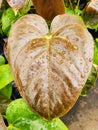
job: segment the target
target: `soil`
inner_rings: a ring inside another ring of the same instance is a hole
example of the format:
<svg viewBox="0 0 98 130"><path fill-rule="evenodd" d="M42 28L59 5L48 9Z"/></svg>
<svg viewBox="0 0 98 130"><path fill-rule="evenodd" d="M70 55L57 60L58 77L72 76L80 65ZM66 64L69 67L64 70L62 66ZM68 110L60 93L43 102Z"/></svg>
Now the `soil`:
<svg viewBox="0 0 98 130"><path fill-rule="evenodd" d="M74 106L65 116L61 118L66 125L68 126L69 130L98 130L98 80L94 88L88 92L87 96L83 97L82 96L80 97L79 98Z"/></svg>

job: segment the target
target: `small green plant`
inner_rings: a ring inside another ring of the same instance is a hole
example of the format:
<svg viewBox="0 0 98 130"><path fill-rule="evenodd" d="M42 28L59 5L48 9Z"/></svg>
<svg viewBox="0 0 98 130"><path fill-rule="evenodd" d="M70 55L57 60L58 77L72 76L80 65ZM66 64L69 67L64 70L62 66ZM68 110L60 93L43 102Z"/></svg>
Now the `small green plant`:
<svg viewBox="0 0 98 130"><path fill-rule="evenodd" d="M13 80L13 78L11 73L10 68L8 64L5 64L5 59L1 54L0 56L0 111L1 113L5 112L5 111L7 107L7 106L11 100L10 100L12 92L12 87L11 83Z"/></svg>
<svg viewBox="0 0 98 130"><path fill-rule="evenodd" d="M43 119L38 115L34 112L31 111L28 107L23 100L24 99L19 99L12 101L8 106L8 107L6 111L6 117L9 125L8 126L8 130L68 130L68 129L64 124L59 118L51 120L52 121L47 121Z"/></svg>

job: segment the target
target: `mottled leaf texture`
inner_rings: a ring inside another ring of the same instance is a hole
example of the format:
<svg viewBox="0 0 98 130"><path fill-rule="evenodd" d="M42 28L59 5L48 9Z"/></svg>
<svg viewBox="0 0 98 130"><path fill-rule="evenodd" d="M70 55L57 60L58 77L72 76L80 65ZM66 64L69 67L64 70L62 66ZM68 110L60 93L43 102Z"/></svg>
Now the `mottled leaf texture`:
<svg viewBox="0 0 98 130"><path fill-rule="evenodd" d="M28 0L7 0L8 4L15 10L18 10L24 6Z"/></svg>
<svg viewBox="0 0 98 130"><path fill-rule="evenodd" d="M85 12L92 14L97 14L98 16L98 0L90 0L85 8Z"/></svg>
<svg viewBox="0 0 98 130"><path fill-rule="evenodd" d="M20 93L30 107L30 108L34 110L43 117L49 120L50 119L62 116L68 112L72 107L75 103L80 94L83 87L84 86L91 69L92 65L93 52L94 44L93 39L81 20L79 20L76 16L68 14L59 15L54 18L51 25L50 31L49 32L48 27L45 21L42 17L35 14L29 14L24 16L17 21L12 27L8 41L8 58L9 62L15 81Z"/></svg>
<svg viewBox="0 0 98 130"><path fill-rule="evenodd" d="M52 20L56 15L60 14L64 14L65 13L65 9L64 0L32 0L35 8L38 13L39 14L44 18L48 20Z"/></svg>

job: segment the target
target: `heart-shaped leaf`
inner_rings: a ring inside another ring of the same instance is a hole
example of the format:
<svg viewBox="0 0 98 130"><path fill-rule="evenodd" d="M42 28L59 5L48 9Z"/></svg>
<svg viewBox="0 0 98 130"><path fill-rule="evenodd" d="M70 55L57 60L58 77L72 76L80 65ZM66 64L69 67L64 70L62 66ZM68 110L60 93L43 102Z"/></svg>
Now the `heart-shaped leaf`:
<svg viewBox="0 0 98 130"><path fill-rule="evenodd" d="M92 66L92 62L94 46L93 38L88 31L82 21L75 16L69 14L59 15L54 18L51 25L50 32L49 32L47 24L43 18L39 16L34 14L30 14L23 17L18 20L12 27L8 41L8 57L12 72L13 72L14 78L18 88L22 96L32 109L34 110L46 119L50 119L61 116L68 112L72 107L76 101L79 96L84 85L87 79Z"/></svg>

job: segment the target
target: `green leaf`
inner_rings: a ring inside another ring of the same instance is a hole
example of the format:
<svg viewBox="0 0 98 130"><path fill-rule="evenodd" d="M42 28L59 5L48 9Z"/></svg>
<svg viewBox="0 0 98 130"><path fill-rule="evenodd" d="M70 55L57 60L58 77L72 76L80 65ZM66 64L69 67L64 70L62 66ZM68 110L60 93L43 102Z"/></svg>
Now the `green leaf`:
<svg viewBox="0 0 98 130"><path fill-rule="evenodd" d="M69 8L66 8L66 13L75 15L76 16L82 21L83 21L82 17L81 16L82 11L78 9L75 9L73 10Z"/></svg>
<svg viewBox="0 0 98 130"><path fill-rule="evenodd" d="M2 26L2 30L4 33L5 34L8 36L9 36L9 34L11 27L15 21L25 14L29 11L32 5L32 1L30 0L28 0L24 6L22 6L24 7L20 9L17 13L16 15L14 11L12 8L7 8L3 13L1 20Z"/></svg>
<svg viewBox="0 0 98 130"><path fill-rule="evenodd" d="M11 74L10 68L8 64L4 64L6 65L1 65L0 68L0 89L1 89L7 85L11 82L13 81L12 72Z"/></svg>
<svg viewBox="0 0 98 130"><path fill-rule="evenodd" d="M2 29L4 33L8 36L10 31L10 29L13 24L19 17L18 15L15 15L14 10L13 12L12 8L7 8L9 9L5 10L2 16L1 23L2 21Z"/></svg>
<svg viewBox="0 0 98 130"><path fill-rule="evenodd" d="M81 93L82 96L86 96L88 91L89 90L93 88L96 82L98 74L97 76L97 69L93 66L95 65L93 65L90 73L87 80L85 85Z"/></svg>
<svg viewBox="0 0 98 130"><path fill-rule="evenodd" d="M19 99L12 101L9 105L6 111L6 116L9 124L12 124L11 125L11 126L9 125L8 129L8 130L12 130L13 127L13 130L68 130L67 128L62 121L58 118L54 119L55 120L47 121L45 120L35 113L30 110L23 100L24 99Z"/></svg>
<svg viewBox="0 0 98 130"><path fill-rule="evenodd" d="M9 84L7 86L1 89L0 90L0 95L2 95L9 99L10 99L12 92L12 86L13 85Z"/></svg>
<svg viewBox="0 0 98 130"><path fill-rule="evenodd" d="M75 14L74 10L70 9L71 8L66 7L66 13L71 14Z"/></svg>
<svg viewBox="0 0 98 130"><path fill-rule="evenodd" d="M94 54L93 63L97 65L98 65L98 38L96 38L95 41Z"/></svg>
<svg viewBox="0 0 98 130"><path fill-rule="evenodd" d="M82 12L83 11L77 8L75 10L75 15L81 16Z"/></svg>
<svg viewBox="0 0 98 130"><path fill-rule="evenodd" d="M0 56L0 66L4 64L5 64L5 59L1 54Z"/></svg>

